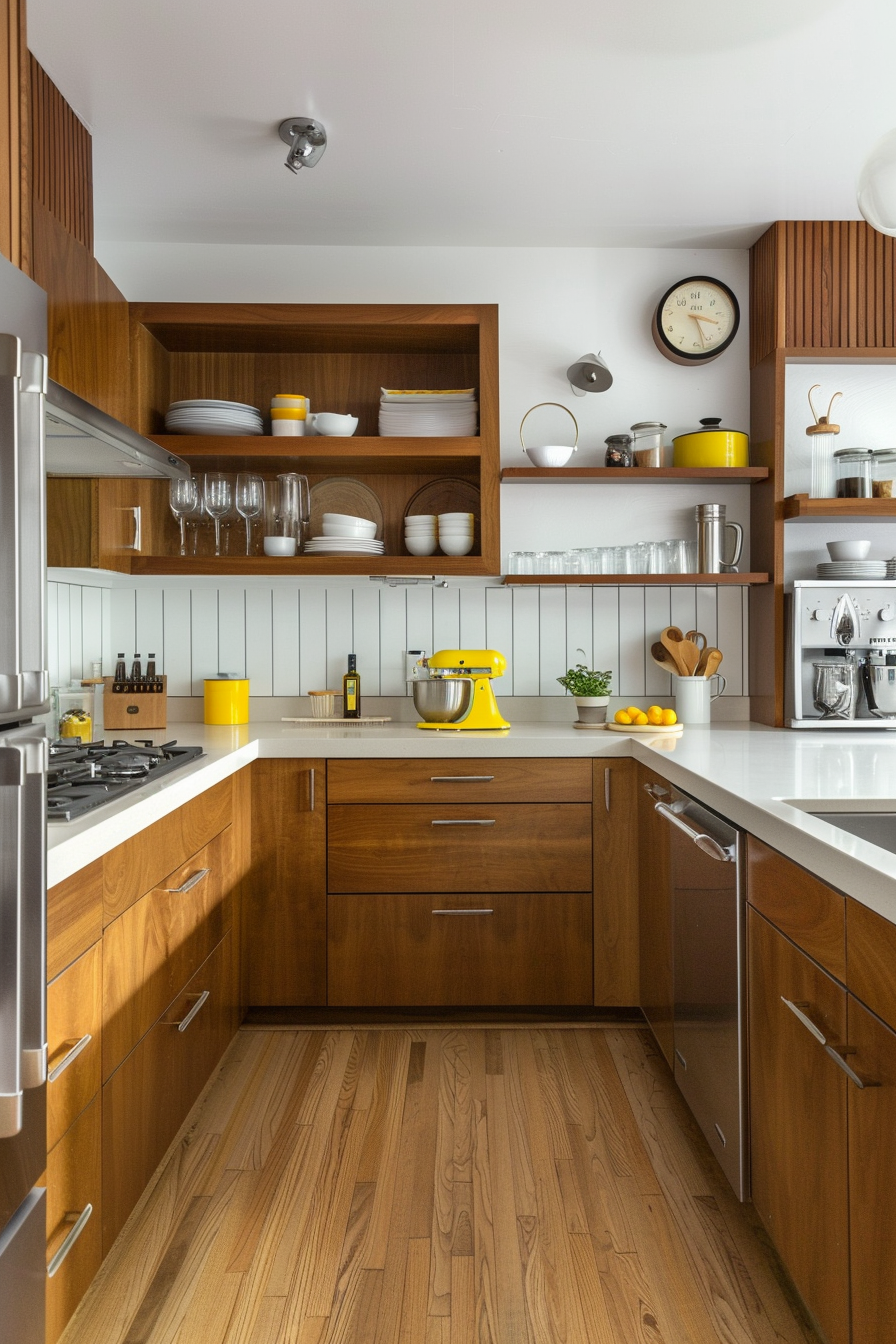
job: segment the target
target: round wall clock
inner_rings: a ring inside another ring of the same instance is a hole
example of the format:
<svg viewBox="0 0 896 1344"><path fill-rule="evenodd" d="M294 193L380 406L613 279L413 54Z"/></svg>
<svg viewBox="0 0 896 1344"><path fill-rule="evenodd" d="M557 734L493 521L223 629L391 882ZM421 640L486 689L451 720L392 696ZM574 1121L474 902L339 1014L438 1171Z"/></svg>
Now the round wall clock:
<svg viewBox="0 0 896 1344"><path fill-rule="evenodd" d="M666 358L681 364L704 364L718 357L733 341L739 325L740 311L736 297L730 289L719 280L704 276L693 276L677 282L664 294L653 315L652 332L657 347Z"/></svg>

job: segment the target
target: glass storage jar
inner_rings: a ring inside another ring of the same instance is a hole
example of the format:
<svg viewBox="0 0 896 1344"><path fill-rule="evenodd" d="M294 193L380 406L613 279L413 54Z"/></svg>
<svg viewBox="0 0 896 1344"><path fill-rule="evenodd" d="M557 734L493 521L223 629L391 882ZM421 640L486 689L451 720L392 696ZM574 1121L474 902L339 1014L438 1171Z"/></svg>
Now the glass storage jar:
<svg viewBox="0 0 896 1344"><path fill-rule="evenodd" d="M837 471L837 498L872 498L872 468L873 454L871 450L860 448L841 449L834 454Z"/></svg>
<svg viewBox="0 0 896 1344"><path fill-rule="evenodd" d="M630 434L619 433L609 435L605 441L606 446L605 465L609 467L631 467L633 463L632 454L632 438Z"/></svg>
<svg viewBox="0 0 896 1344"><path fill-rule="evenodd" d="M647 468L659 468L663 466L663 432L667 426L659 422L640 422L631 426L633 441L633 449L634 465Z"/></svg>
<svg viewBox="0 0 896 1344"><path fill-rule="evenodd" d="M872 468L872 496L878 498L893 498L896 481L896 449L874 450Z"/></svg>

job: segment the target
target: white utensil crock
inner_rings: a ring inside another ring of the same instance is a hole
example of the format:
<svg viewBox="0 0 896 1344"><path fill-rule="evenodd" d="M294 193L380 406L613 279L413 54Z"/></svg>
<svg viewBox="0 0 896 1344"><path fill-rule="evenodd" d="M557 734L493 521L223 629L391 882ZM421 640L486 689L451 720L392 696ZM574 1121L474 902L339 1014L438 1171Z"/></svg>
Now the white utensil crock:
<svg viewBox="0 0 896 1344"><path fill-rule="evenodd" d="M719 674L709 678L700 676L686 677L674 677L675 705L678 720L685 724L709 724L711 716L711 702L719 697L723 692L727 683L725 677ZM713 692L710 684L713 680L719 682L719 689Z"/></svg>

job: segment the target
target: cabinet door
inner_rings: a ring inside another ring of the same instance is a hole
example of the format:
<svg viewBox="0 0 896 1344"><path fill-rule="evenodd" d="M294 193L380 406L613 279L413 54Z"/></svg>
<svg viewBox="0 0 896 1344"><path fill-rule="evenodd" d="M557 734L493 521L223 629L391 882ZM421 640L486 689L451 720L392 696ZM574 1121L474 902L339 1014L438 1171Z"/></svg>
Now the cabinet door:
<svg viewBox="0 0 896 1344"><path fill-rule="evenodd" d="M831 1344L846 1344L849 1339L849 1259L847 1190L847 1077L827 1052L822 1039L841 1049L847 1040L846 991L754 910L748 909L752 1190L754 1203L800 1293ZM855 1336L865 1344L869 1336Z"/></svg>
<svg viewBox="0 0 896 1344"><path fill-rule="evenodd" d="M593 927L594 949L594 1005L606 1007L635 1007L639 1001L639 966L636 804L637 764L629 759L598 759L593 764Z"/></svg>
<svg viewBox="0 0 896 1344"><path fill-rule="evenodd" d="M252 866L246 893L244 924L249 970L249 1003L259 1006L326 1005L326 762L322 760L258 760L252 764Z"/></svg>
<svg viewBox="0 0 896 1344"><path fill-rule="evenodd" d="M99 1268L102 1258L101 1213L101 1102L97 1096L48 1155L47 1167L47 1252L48 1274L46 1296L47 1344L52 1344L60 1335Z"/></svg>
<svg viewBox="0 0 896 1344"><path fill-rule="evenodd" d="M869 1085L861 1088L848 1081L850 1236L853 1340L858 1344L891 1344L896 1336L896 1144L896 1035L849 995L848 1002L849 1043L852 1052L846 1059L860 1080Z"/></svg>
<svg viewBox="0 0 896 1344"><path fill-rule="evenodd" d="M47 990L48 1068L47 1103L47 1150L51 1150L99 1090L101 1078L102 1002L102 943L98 942L51 983Z"/></svg>
<svg viewBox="0 0 896 1344"><path fill-rule="evenodd" d="M641 1007L662 1052L671 1068L673 1064L673 965L671 882L669 827L655 812L654 803L668 797L669 786L663 778L639 765L638 769L637 832L639 875L639 950Z"/></svg>

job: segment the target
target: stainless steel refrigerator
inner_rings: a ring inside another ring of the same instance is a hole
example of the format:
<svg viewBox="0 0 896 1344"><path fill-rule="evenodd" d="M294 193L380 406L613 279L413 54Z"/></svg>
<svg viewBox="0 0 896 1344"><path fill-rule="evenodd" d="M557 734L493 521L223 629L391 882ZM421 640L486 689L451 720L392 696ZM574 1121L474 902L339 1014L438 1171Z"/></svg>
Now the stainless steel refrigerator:
<svg viewBox="0 0 896 1344"><path fill-rule="evenodd" d="M16 268L0 257L0 815L0 1344L43 1344L46 1261L45 1192L35 1185L46 1164L46 782L47 742L43 725L32 721L49 709L45 604L46 564L44 446L44 402L46 390L46 294Z"/></svg>

